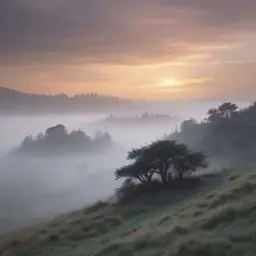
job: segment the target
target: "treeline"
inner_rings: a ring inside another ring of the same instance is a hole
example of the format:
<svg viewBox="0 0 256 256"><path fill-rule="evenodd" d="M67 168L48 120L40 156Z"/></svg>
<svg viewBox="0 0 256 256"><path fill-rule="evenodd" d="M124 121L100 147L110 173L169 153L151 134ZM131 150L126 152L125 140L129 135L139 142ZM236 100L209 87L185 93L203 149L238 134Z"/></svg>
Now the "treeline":
<svg viewBox="0 0 256 256"><path fill-rule="evenodd" d="M107 133L97 132L94 137L90 137L80 130L73 131L69 133L64 125L59 125L48 128L44 133L38 134L35 138L31 136L25 137L18 149L14 150L12 153L20 155L38 155L38 156L62 154L95 153L103 152L113 146L112 137Z"/></svg>
<svg viewBox="0 0 256 256"><path fill-rule="evenodd" d="M180 131L166 136L165 139L173 140L177 140L188 145L194 150L203 151L209 158L223 160L231 164L242 163L246 161L255 160L256 154L256 103L253 104L243 109L239 109L237 105L229 102L227 102L216 108L210 109L207 113L206 117L201 123L193 119L185 120L181 125Z"/></svg>
<svg viewBox="0 0 256 256"><path fill-rule="evenodd" d="M110 116L100 121L101 122L106 124L121 125L129 125L146 124L150 124L169 123L175 120L175 118L168 115L162 114L156 113L158 114L150 113L142 113L141 115L133 116L123 116L119 117L115 116Z"/></svg>
<svg viewBox="0 0 256 256"><path fill-rule="evenodd" d="M78 113L82 113L95 111L102 110L114 110L117 108L125 108L130 107L130 101L121 99L117 97L113 97L100 95L95 93L81 94L70 96L66 94L49 95L45 95L24 93L16 90L12 90L7 88L0 87L0 114L23 113L39 113L64 113L64 114L77 112Z"/></svg>
<svg viewBox="0 0 256 256"><path fill-rule="evenodd" d="M171 189L181 185L186 177L190 177L192 173L199 169L206 168L208 165L206 158L201 152L193 152L185 145L175 141L163 140L154 142L147 146L131 150L128 154L127 159L133 162L116 170L115 175L116 179L123 179L124 181L122 186L118 189L116 194L119 202L128 202L145 193L150 193L165 189Z"/></svg>

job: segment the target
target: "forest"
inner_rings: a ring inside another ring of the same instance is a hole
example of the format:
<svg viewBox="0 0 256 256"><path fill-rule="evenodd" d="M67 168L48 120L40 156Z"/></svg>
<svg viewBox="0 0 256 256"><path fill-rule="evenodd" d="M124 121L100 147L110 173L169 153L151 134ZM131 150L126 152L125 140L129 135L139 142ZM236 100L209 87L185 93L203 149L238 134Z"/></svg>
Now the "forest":
<svg viewBox="0 0 256 256"><path fill-rule="evenodd" d="M256 145L256 102L247 107L240 110L235 103L226 102L215 108L210 109L207 113L205 118L201 123L192 118L184 121L181 124L180 130L165 136L165 139L173 140L177 140L188 145L191 149L201 151L210 159L232 165L243 163L247 161L251 161L255 159Z"/></svg>

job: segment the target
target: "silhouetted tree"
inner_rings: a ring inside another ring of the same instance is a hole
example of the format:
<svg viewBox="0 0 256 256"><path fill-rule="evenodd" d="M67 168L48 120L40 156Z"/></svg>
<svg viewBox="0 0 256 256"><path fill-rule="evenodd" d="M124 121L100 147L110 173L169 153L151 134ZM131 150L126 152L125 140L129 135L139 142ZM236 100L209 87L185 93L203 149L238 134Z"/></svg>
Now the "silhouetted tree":
<svg viewBox="0 0 256 256"><path fill-rule="evenodd" d="M25 150L31 150L33 146L33 138L30 134L29 136L26 136L23 141L22 140L21 147Z"/></svg>
<svg viewBox="0 0 256 256"><path fill-rule="evenodd" d="M48 141L53 143L54 144L59 144L65 142L68 136L68 133L64 125L60 124L53 127L48 128L45 133L45 137Z"/></svg>
<svg viewBox="0 0 256 256"><path fill-rule="evenodd" d="M237 105L229 102L225 103L224 103L217 108L210 109L207 114L208 115L207 119L209 122L213 122L213 123L217 121L224 120L230 120L234 115L237 111L238 108Z"/></svg>
<svg viewBox="0 0 256 256"><path fill-rule="evenodd" d="M200 152L192 152L187 149L185 149L183 153L183 154L178 155L173 159L173 163L176 174L179 179L182 179L185 174L189 174L196 171L197 169L201 168L205 168L209 165L208 164L204 155Z"/></svg>
<svg viewBox="0 0 256 256"><path fill-rule="evenodd" d="M175 141L162 140L154 142L147 146L138 149L134 149L128 153L128 159L134 160L134 163L123 167L115 171L116 178L123 178L136 179L142 183L146 183L150 185L152 182L153 176L158 176L161 180L164 185L167 186L174 180L177 178L182 179L185 174L190 174L194 171L199 168L203 168L207 167L207 163L203 154L191 152L186 145L180 144Z"/></svg>
<svg viewBox="0 0 256 256"><path fill-rule="evenodd" d="M82 131L78 130L79 131L72 131L69 135L69 142L75 145L84 145L85 143L89 146L90 146L91 140L92 139L88 136Z"/></svg>
<svg viewBox="0 0 256 256"><path fill-rule="evenodd" d="M116 179L124 178L128 178L132 180L134 180L134 179L141 182L141 183L148 184L150 185L152 182L152 178L154 174L154 170L155 169L151 168L150 163L141 160L125 166L116 170L115 173Z"/></svg>
<svg viewBox="0 0 256 256"><path fill-rule="evenodd" d="M228 102L229 103L225 103L220 106L219 106L218 110L220 114L220 117L223 119L231 119L236 112L238 108L239 107L235 104Z"/></svg>

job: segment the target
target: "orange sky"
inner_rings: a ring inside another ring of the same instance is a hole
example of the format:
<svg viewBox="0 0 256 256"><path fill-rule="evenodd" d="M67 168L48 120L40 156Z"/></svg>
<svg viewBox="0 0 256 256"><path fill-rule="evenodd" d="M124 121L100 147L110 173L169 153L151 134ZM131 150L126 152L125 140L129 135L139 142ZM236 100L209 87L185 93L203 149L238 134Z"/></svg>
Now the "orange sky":
<svg viewBox="0 0 256 256"><path fill-rule="evenodd" d="M0 28L3 32L0 39L0 86L36 93L59 93L64 92L70 94L95 92L128 98L161 99L252 99L256 93L255 73L256 69L256 51L255 47L256 39L256 1L250 0L239 1L235 0L217 1L207 0L161 0L157 1L149 0L126 1L122 0L101 0L97 1L89 0L64 0L46 1L33 0L10 1L4 0L0 2Z"/></svg>

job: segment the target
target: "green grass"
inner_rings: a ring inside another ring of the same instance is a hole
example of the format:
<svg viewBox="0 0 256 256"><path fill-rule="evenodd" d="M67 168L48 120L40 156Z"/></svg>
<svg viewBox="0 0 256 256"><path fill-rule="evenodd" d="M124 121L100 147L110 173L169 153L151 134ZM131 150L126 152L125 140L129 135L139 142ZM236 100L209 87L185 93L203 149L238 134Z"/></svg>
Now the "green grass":
<svg viewBox="0 0 256 256"><path fill-rule="evenodd" d="M21 256L104 256L193 256L256 256L256 173L253 168L246 167L245 169L238 169L217 174L204 176L200 184L185 191L166 191L150 197L145 196L130 205L110 205L100 202L88 208L58 218L49 223L6 236L1 239L0 255Z"/></svg>

